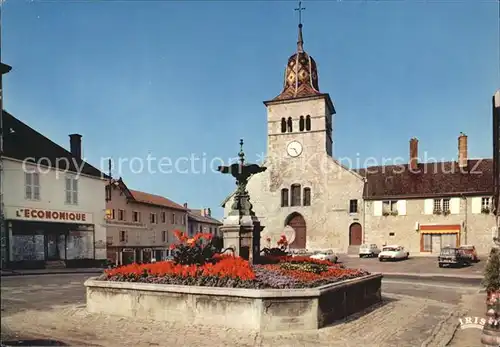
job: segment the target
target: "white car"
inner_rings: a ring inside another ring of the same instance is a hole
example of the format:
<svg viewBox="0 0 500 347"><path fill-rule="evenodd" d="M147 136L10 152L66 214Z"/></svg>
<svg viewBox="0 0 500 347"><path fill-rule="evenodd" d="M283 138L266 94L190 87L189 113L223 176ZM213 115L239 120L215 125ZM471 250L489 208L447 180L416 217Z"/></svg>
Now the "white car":
<svg viewBox="0 0 500 347"><path fill-rule="evenodd" d="M331 262L336 263L338 259L338 256L332 251L334 250L325 250L323 251L318 251L311 255L310 258L315 259L322 260L326 260Z"/></svg>
<svg viewBox="0 0 500 347"><path fill-rule="evenodd" d="M374 257L378 256L381 251L376 244L362 244L359 249L359 256L360 258L365 257Z"/></svg>
<svg viewBox="0 0 500 347"><path fill-rule="evenodd" d="M397 245L387 245L389 246L384 246L378 256L379 261L390 260L397 260L408 259L409 257L409 252L407 252L404 248L404 247Z"/></svg>

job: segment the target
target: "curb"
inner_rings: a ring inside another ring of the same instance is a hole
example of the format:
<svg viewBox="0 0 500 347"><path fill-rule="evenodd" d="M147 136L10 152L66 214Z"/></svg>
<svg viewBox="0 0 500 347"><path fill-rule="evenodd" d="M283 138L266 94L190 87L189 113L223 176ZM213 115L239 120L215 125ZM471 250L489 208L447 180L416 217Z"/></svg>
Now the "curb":
<svg viewBox="0 0 500 347"><path fill-rule="evenodd" d="M106 269L95 269L97 270L81 271L76 270L74 271L63 271L41 272L17 272L3 273L0 277L6 277L23 276L44 275L53 275L74 274L100 274Z"/></svg>
<svg viewBox="0 0 500 347"><path fill-rule="evenodd" d="M452 275L433 273L428 274L410 273L382 273L383 277L387 279L411 279L416 280L454 282L466 283L479 284L482 280L484 276L474 275L468 275L462 276L458 275Z"/></svg>

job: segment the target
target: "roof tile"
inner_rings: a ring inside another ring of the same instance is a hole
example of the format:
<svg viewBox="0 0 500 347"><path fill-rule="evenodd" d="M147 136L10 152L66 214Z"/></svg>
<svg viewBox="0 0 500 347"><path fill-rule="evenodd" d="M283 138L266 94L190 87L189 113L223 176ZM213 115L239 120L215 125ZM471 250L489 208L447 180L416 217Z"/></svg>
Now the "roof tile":
<svg viewBox="0 0 500 347"><path fill-rule="evenodd" d="M149 204L153 205L166 207L179 210L187 210L183 206L172 201L164 197L139 191L129 189L130 192L135 200L138 202Z"/></svg>
<svg viewBox="0 0 500 347"><path fill-rule="evenodd" d="M366 200L391 197L421 197L444 196L463 194L467 195L478 194L493 194L493 159L476 159L468 161L468 168L461 169L456 162L418 163L418 171L411 172L407 164L403 165L377 166L354 170L367 179L363 195Z"/></svg>
<svg viewBox="0 0 500 347"><path fill-rule="evenodd" d="M64 148L30 127L4 110L3 112L4 142L4 156L22 161L29 160L29 162L37 163L50 164L53 168L57 167L61 170L79 173L79 167L83 167L80 173L99 178L106 178L106 175L96 168L80 159L73 157L71 153ZM43 157L45 159L40 162Z"/></svg>

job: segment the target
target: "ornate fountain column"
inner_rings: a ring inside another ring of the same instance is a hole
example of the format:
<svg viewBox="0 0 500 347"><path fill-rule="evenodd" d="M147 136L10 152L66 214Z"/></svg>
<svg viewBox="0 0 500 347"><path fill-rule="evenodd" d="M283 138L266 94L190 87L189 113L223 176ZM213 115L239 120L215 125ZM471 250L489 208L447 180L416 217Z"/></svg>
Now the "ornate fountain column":
<svg viewBox="0 0 500 347"><path fill-rule="evenodd" d="M219 166L218 171L224 174L231 174L236 180L237 189L234 195L234 200L229 215L223 220L223 224L220 228L223 235L224 244L224 248L233 248L234 254L248 260L252 263L258 258L260 251L260 233L264 228L253 211L253 207L250 201L250 197L246 188L248 183L248 179L253 175L263 172L268 168L254 164L246 164L244 159L243 144L242 138L240 142L239 162L228 166Z"/></svg>

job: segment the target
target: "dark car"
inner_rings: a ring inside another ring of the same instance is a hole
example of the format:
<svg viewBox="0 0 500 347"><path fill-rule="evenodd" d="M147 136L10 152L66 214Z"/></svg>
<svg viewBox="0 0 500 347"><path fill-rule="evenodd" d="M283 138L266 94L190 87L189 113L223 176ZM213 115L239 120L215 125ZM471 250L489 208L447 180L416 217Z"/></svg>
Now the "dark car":
<svg viewBox="0 0 500 347"><path fill-rule="evenodd" d="M441 249L440 255L438 257L438 263L439 267L448 266L467 266L471 265L471 258L461 250L457 248L446 247Z"/></svg>
<svg viewBox="0 0 500 347"><path fill-rule="evenodd" d="M479 262L479 258L477 252L477 251L474 245L462 245L458 248L461 250L469 257L471 258L472 262Z"/></svg>

